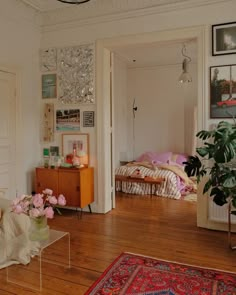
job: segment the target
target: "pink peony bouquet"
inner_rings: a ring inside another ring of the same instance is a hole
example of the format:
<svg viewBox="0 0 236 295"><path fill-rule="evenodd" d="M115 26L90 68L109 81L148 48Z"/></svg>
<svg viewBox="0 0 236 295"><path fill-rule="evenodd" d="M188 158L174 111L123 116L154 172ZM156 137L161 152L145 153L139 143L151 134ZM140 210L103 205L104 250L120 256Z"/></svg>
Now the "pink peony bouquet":
<svg viewBox="0 0 236 295"><path fill-rule="evenodd" d="M32 218L36 218L44 216L51 219L54 217L54 207L60 214L60 212L56 206L57 205L64 206L66 205L66 201L65 197L61 194L57 198L53 195L53 191L50 189L46 189L41 193L43 194L27 195L23 195L19 196L15 199L12 202L12 212L14 212L18 214L22 213L27 215Z"/></svg>

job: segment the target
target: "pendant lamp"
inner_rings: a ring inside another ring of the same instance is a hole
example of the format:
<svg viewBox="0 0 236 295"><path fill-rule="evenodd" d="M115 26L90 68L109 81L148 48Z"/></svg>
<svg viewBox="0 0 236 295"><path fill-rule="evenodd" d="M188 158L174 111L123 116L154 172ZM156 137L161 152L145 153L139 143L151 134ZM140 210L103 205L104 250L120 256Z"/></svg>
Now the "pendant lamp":
<svg viewBox="0 0 236 295"><path fill-rule="evenodd" d="M182 64L182 72L179 78L179 82L181 83L192 82L192 78L189 72L189 63L191 62L191 58L190 57L186 55L186 48L185 43L182 48L182 52L181 50L182 55L184 58Z"/></svg>

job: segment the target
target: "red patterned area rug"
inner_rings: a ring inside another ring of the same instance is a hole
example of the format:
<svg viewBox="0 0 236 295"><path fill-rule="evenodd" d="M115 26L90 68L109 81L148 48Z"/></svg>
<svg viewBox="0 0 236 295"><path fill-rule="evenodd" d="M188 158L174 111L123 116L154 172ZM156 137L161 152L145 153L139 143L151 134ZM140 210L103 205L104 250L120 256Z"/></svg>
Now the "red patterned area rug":
<svg viewBox="0 0 236 295"><path fill-rule="evenodd" d="M123 253L114 261L94 284L90 288L84 295L120 295L124 294L131 295L135 294L140 295L236 295L236 273L230 273L217 270L203 268L166 261L158 260L154 258L128 253Z"/></svg>

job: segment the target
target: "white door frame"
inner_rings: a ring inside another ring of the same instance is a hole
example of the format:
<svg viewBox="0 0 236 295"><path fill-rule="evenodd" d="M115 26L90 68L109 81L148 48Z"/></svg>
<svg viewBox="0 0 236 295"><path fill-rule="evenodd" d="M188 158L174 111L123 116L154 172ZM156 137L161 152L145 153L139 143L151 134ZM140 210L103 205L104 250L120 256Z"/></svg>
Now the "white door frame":
<svg viewBox="0 0 236 295"><path fill-rule="evenodd" d="M111 188L111 175L107 171L107 166L111 167L110 162L110 154L106 155L105 153L106 147L109 143L110 139L110 132L108 123L106 119L105 113L108 109L108 99L105 94L109 92L104 89L104 80L106 76L104 69L107 62L104 57L104 52L112 52L116 47L133 45L138 44L144 44L177 40L196 39L198 50L198 98L197 103L198 111L197 120L198 130L206 128L206 124L207 112L205 100L206 92L205 86L207 82L207 70L205 58L207 55L205 41L205 26L198 26L189 28L166 31L154 32L137 35L126 36L100 40L96 42L96 97L97 103L97 162L98 172L97 179L98 185L97 189L98 197L98 211L104 213L108 212L112 209L112 205L109 201Z"/></svg>
<svg viewBox="0 0 236 295"><path fill-rule="evenodd" d="M22 168L22 155L20 146L21 138L20 134L22 120L21 120L20 89L20 70L15 68L4 65L0 65L0 72L11 74L15 75L15 167L16 167L15 171L15 175L13 176L15 179L15 187L16 193L18 188L20 187L20 183L23 183L23 179L24 175L22 175L21 166ZM15 198L15 194L11 196L12 199Z"/></svg>

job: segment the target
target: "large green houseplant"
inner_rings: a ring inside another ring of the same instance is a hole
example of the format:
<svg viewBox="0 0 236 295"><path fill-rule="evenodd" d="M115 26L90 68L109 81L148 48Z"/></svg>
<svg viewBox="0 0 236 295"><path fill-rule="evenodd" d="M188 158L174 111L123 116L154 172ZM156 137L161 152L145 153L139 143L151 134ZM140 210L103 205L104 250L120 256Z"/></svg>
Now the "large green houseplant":
<svg viewBox="0 0 236 295"><path fill-rule="evenodd" d="M188 176L197 176L198 183L206 174L208 179L204 186L203 193L209 192L215 204L222 206L227 203L229 203L230 213L236 215L236 162L234 161L236 158L236 124L222 121L211 131L203 130L197 133L197 137L203 140L203 146L196 149L197 155L195 156L191 156L186 163L185 170Z"/></svg>

